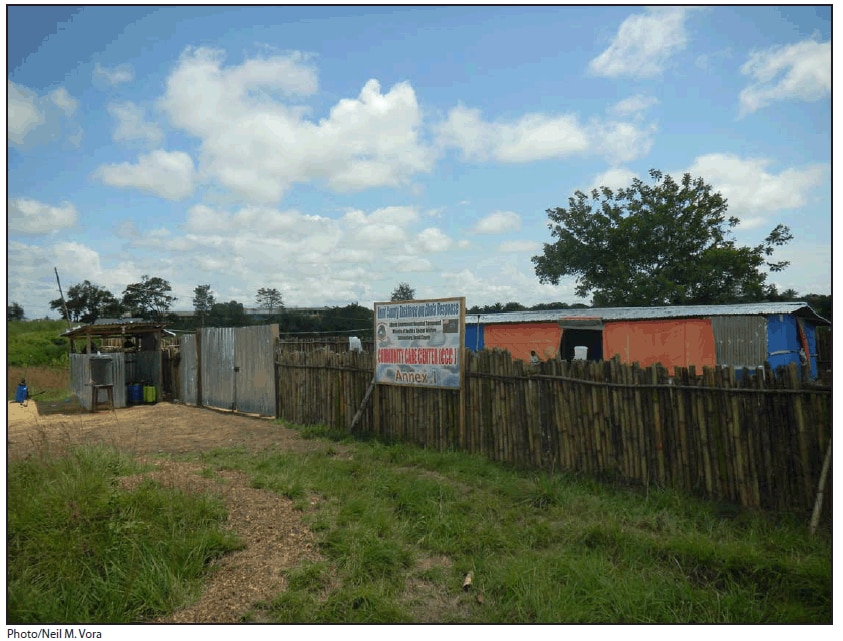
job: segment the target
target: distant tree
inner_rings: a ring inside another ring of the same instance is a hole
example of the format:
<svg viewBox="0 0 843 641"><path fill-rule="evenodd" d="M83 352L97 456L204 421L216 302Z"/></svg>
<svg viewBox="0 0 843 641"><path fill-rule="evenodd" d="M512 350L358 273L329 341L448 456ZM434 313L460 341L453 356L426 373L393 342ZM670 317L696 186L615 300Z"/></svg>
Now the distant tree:
<svg viewBox="0 0 843 641"><path fill-rule="evenodd" d="M808 303L819 315L832 322L832 295L808 294L799 299Z"/></svg>
<svg viewBox="0 0 843 641"><path fill-rule="evenodd" d="M656 169L648 173L655 183L651 186L636 178L630 187L613 191L606 187L592 190L590 197L579 190L568 201L568 208L547 209L553 242L544 244L543 254L532 258L540 282L558 284L562 276L575 276L577 281L576 294L582 297L592 294L594 306L632 305L711 304L765 300L771 291L762 268L780 272L789 262L769 262L775 247L784 245L793 238L785 225L776 226L762 244L752 247L737 247L729 230L741 222L735 217L726 218L727 201L700 178L693 179L687 172L679 183Z"/></svg>
<svg viewBox="0 0 843 641"><path fill-rule="evenodd" d="M210 310L209 319L210 323L215 327L239 327L248 325L248 320L242 303L233 300L227 303L215 303Z"/></svg>
<svg viewBox="0 0 843 641"><path fill-rule="evenodd" d="M16 302L13 302L11 305L7 306L7 321L17 321L24 320L24 311L23 307Z"/></svg>
<svg viewBox="0 0 843 641"><path fill-rule="evenodd" d="M206 285L197 285L194 289L194 295L192 299L195 315L200 327L205 327L205 320L215 303L215 297L211 292L209 283Z"/></svg>
<svg viewBox="0 0 843 641"><path fill-rule="evenodd" d="M507 302L503 307L503 312L508 312L523 311L527 309L525 306L517 302Z"/></svg>
<svg viewBox="0 0 843 641"><path fill-rule="evenodd" d="M128 285L123 293L123 305L131 312L133 316L146 318L156 322L163 322L173 302L177 299L169 294L171 287L169 282L159 277L151 277L143 275L140 282Z"/></svg>
<svg viewBox="0 0 843 641"><path fill-rule="evenodd" d="M566 309L570 307L569 303L558 302L544 303L540 303L532 306L528 309L535 311L549 310L560 309Z"/></svg>
<svg viewBox="0 0 843 641"><path fill-rule="evenodd" d="M344 333L354 332L360 337L368 337L373 334L374 314L373 310L355 303L342 307L333 307L325 311L322 318L322 331Z"/></svg>
<svg viewBox="0 0 843 641"><path fill-rule="evenodd" d="M87 280L81 283L75 284L68 289L65 301L70 322L92 323L101 318L113 318L120 317L123 312L123 307L119 300L107 289L94 284ZM64 307L61 297L50 301L50 308L58 310L62 318L65 319Z"/></svg>
<svg viewBox="0 0 843 641"><path fill-rule="evenodd" d="M263 287L257 290L256 303L258 307L267 311L267 313L271 318L277 310L283 309L283 298L281 293L275 288L267 288Z"/></svg>
<svg viewBox="0 0 843 641"><path fill-rule="evenodd" d="M393 292L390 299L392 302L403 301L409 301L414 300L415 295L415 291L407 282L400 282Z"/></svg>

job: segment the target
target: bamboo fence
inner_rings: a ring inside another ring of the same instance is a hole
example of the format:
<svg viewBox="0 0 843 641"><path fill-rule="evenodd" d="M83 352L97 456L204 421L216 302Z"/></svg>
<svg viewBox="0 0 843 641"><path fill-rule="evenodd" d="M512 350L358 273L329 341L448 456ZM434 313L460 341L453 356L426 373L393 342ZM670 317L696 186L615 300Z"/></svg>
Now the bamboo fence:
<svg viewBox="0 0 843 641"><path fill-rule="evenodd" d="M814 505L824 457L831 435L831 388L799 381L796 366L753 372L722 368L676 368L672 374L659 365L647 369L618 362L549 361L533 366L498 350L467 352L463 396L459 391L405 386L378 385L371 391L375 359L372 353L294 352L278 348L276 357L280 418L297 424L322 424L348 430L368 391L370 396L355 424L356 430L389 441L407 442L439 450L453 449L481 454L494 460L528 468L581 473L634 483L672 487L711 499L764 509L809 511ZM465 402L465 430L459 430L460 402ZM830 491L824 495L824 515L831 515Z"/></svg>

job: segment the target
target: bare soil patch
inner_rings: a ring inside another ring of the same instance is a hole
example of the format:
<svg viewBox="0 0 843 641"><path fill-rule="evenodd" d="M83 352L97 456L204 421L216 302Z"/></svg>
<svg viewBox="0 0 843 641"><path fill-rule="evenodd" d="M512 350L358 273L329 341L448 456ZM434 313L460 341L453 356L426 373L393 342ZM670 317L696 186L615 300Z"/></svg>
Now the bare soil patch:
<svg viewBox="0 0 843 641"><path fill-rule="evenodd" d="M37 404L31 400L24 404L7 402L7 451L9 459L31 456L57 454L76 444L106 444L135 455L156 468L144 475L122 479L129 490L148 474L167 486L189 491L216 493L225 501L229 512L228 526L237 532L246 547L220 559L215 563L202 595L196 603L159 621L163 623L236 623L247 617L255 621L256 604L271 599L285 588L283 571L308 559L318 560L312 534L302 521L302 513L294 509L292 501L268 491L251 488L247 476L228 469L210 474L198 464L175 461L154 455L198 452L238 446L254 452L269 449L306 452L324 447L317 442L302 439L297 432L269 420L168 403L89 413L39 413Z"/></svg>

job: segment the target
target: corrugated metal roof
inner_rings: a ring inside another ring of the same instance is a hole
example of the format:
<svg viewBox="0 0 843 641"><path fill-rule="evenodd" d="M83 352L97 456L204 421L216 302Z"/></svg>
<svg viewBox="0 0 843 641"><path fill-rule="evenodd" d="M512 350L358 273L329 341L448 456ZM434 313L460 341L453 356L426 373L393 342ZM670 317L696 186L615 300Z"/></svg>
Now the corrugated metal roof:
<svg viewBox="0 0 843 641"><path fill-rule="evenodd" d="M821 317L805 302L768 302L725 305L702 305L650 307L578 308L564 308L551 310L508 312L493 314L466 314L466 324L526 323L531 322L556 322L563 318L600 318L605 321L638 320L653 320L669 318L684 318L722 316L751 315L795 314L823 325L831 323Z"/></svg>
<svg viewBox="0 0 843 641"><path fill-rule="evenodd" d="M100 319L108 322L97 322L83 326L77 326L71 329L65 331L59 336L72 337L87 335L89 332L91 336L108 336L126 333L136 333L158 331L163 331L164 324L136 319L125 319L112 323L112 319Z"/></svg>

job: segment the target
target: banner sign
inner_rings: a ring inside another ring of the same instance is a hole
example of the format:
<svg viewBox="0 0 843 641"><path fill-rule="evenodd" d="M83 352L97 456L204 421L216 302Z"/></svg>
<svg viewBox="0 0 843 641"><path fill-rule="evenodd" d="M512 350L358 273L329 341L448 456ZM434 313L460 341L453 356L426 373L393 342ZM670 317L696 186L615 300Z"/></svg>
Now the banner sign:
<svg viewBox="0 0 843 641"><path fill-rule="evenodd" d="M406 301L390 303L375 303L375 350L376 354L375 379L377 383L461 389L461 355L464 333L464 298L453 298L418 301Z"/></svg>

